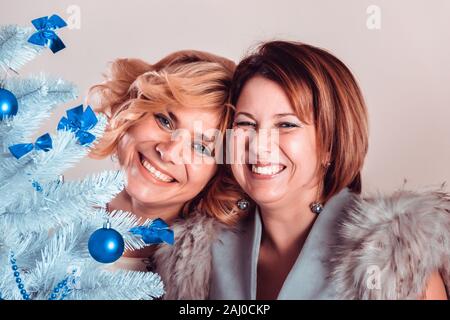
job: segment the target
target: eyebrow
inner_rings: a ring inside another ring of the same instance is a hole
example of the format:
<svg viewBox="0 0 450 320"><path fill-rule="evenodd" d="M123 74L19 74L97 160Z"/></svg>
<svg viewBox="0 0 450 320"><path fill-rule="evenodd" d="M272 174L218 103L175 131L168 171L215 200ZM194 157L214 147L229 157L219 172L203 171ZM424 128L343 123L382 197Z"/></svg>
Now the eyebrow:
<svg viewBox="0 0 450 320"><path fill-rule="evenodd" d="M196 137L200 137L202 141L213 142L215 142L214 141L213 137L209 137L205 135L202 133L201 135L197 134L196 133ZM175 123L178 124L179 122L178 118L176 116L173 112L169 111L168 110L168 115L172 118Z"/></svg>
<svg viewBox="0 0 450 320"><path fill-rule="evenodd" d="M249 113L245 112L239 112L234 116L238 117L237 116L242 114L243 115L247 116L253 119L255 119L253 115Z"/></svg>
<svg viewBox="0 0 450 320"><path fill-rule="evenodd" d="M299 117L294 113L279 113L281 114L276 114L274 117L278 118L286 116L292 116ZM245 112L238 112L236 115L236 117L241 114L249 117L255 120L254 116L252 114Z"/></svg>
<svg viewBox="0 0 450 320"><path fill-rule="evenodd" d="M179 121L175 114L173 112L169 111L168 114L174 121L175 123L179 123Z"/></svg>
<svg viewBox="0 0 450 320"><path fill-rule="evenodd" d="M280 118L280 117L289 116L293 116L297 117L298 116L294 113L283 113L279 114L276 114L275 117Z"/></svg>

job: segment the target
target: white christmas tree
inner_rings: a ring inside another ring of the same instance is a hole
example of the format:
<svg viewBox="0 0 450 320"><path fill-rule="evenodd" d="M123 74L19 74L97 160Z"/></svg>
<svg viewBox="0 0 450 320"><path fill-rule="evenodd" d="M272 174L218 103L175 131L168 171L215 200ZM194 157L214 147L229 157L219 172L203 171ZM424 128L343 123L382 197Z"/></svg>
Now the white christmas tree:
<svg viewBox="0 0 450 320"><path fill-rule="evenodd" d="M81 106L71 110L52 135L43 135L35 141L30 140L54 108L77 97L75 85L60 79L41 74L22 77L17 73L21 67L42 52L46 48L27 41L37 30L11 25L0 27L0 73L2 80L0 84L0 162L0 299L150 299L162 296L164 292L163 285L159 275L149 272L139 272L120 270L111 271L108 266L93 259L88 248L90 236L107 221L123 237L125 250L139 249L147 245L142 238L129 230L134 227L149 227L153 222L149 220L138 224L138 219L128 212L118 211L109 213L103 208L125 185L123 173L108 171L92 175L80 181L63 181L62 173L88 154L89 150L101 136L106 124L105 116L95 116L90 108L85 109ZM15 96L18 107L11 114L11 100L2 100L9 92ZM90 116L91 123L86 128L85 117ZM76 114L82 125L72 118Z"/></svg>

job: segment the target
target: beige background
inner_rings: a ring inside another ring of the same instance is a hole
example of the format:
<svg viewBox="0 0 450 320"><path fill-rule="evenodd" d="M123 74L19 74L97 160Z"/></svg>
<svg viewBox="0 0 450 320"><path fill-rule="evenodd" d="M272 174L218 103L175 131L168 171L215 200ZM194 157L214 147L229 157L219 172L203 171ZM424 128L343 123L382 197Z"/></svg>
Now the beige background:
<svg viewBox="0 0 450 320"><path fill-rule="evenodd" d="M206 0L132 0L120 1L78 0L64 1L0 0L0 24L14 23L31 26L30 19L57 13L66 19L70 16L66 9L73 4L81 9L81 29L63 29L59 33L68 48L54 55L49 50L28 65L21 73L42 71L61 76L76 83L80 89L80 99L60 108L39 133L53 132L57 122L67 108L82 102L89 86L100 81L107 62L117 57L139 57L151 62L174 50L185 49L207 50L238 61L249 47L262 40L280 38L301 41L329 49L339 57L353 70L364 92L370 115L370 149L363 175L365 191L381 190L390 191L402 185L404 179L408 179L408 186L435 186L450 179L450 0L421 1L377 0L318 1ZM81 177L88 173L113 167L110 160L98 161L86 159L65 174L70 179ZM368 17L366 10L370 4L381 8L381 30L369 30L366 25Z"/></svg>

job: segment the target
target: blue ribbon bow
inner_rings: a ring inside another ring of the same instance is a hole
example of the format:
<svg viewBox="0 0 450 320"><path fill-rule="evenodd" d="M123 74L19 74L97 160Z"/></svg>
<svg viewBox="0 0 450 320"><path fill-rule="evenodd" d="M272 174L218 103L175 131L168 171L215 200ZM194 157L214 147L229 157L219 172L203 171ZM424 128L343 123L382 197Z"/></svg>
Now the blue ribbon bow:
<svg viewBox="0 0 450 320"><path fill-rule="evenodd" d="M133 234L137 235L141 235L143 241L147 244L156 244L164 242L173 245L174 241L174 234L173 230L169 229L168 223L159 218L152 221L152 222L148 227L142 226L135 227L129 230Z"/></svg>
<svg viewBox="0 0 450 320"><path fill-rule="evenodd" d="M12 155L18 159L20 158L34 149L37 150L42 150L46 152L48 152L51 148L52 150L52 140L49 134L47 133L37 139L35 143L33 143L16 144L8 147Z"/></svg>
<svg viewBox="0 0 450 320"><path fill-rule="evenodd" d="M83 104L74 108L70 109L66 111L67 117L62 117L58 124L57 130L65 130L74 132L80 144L83 145L90 143L96 139L95 135L88 132L88 130L92 129L97 124L98 120L90 106L87 106L86 111L83 112Z"/></svg>
<svg viewBox="0 0 450 320"><path fill-rule="evenodd" d="M47 46L55 53L65 48L64 44L54 31L56 29L62 28L68 25L66 23L59 15L54 14L49 18L46 16L32 20L31 22L37 30L37 32L33 33L28 40L28 42L41 46Z"/></svg>

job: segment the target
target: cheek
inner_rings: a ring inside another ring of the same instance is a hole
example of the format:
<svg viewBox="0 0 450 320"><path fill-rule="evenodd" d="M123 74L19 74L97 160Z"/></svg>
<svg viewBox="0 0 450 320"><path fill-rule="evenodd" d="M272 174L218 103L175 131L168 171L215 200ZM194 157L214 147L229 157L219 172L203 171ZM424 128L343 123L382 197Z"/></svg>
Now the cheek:
<svg viewBox="0 0 450 320"><path fill-rule="evenodd" d="M249 144L251 133L252 132L244 130L241 128L235 128L233 132L233 136L230 140L230 145L228 151L228 155L232 164L242 164L246 162L248 152Z"/></svg>
<svg viewBox="0 0 450 320"><path fill-rule="evenodd" d="M186 165L188 179L185 186L186 189L193 194L196 194L201 191L214 175L217 170L217 164L204 164L198 165L192 164L190 165Z"/></svg>
<svg viewBox="0 0 450 320"><path fill-rule="evenodd" d="M295 171L295 175L301 175L303 179L309 179L315 175L316 170L318 161L317 156L317 152L316 148L315 137L310 135L294 135L296 136L291 136L282 140L279 146L282 148L283 152L293 166Z"/></svg>
<svg viewBox="0 0 450 320"><path fill-rule="evenodd" d="M246 181L244 171L246 169L244 164L231 164L231 170L234 177L237 182L244 190L245 191L247 191L246 185Z"/></svg>
<svg viewBox="0 0 450 320"><path fill-rule="evenodd" d="M158 140L159 128L155 127L152 121L147 121L131 126L120 140L117 147L117 153L120 165L124 168L128 167L132 164L133 156L139 148L143 144Z"/></svg>
<svg viewBox="0 0 450 320"><path fill-rule="evenodd" d="M123 136L118 143L117 148L117 154L120 165L124 168L127 168L130 164L132 160L133 151L135 148L136 141L132 134L131 134L127 132Z"/></svg>

